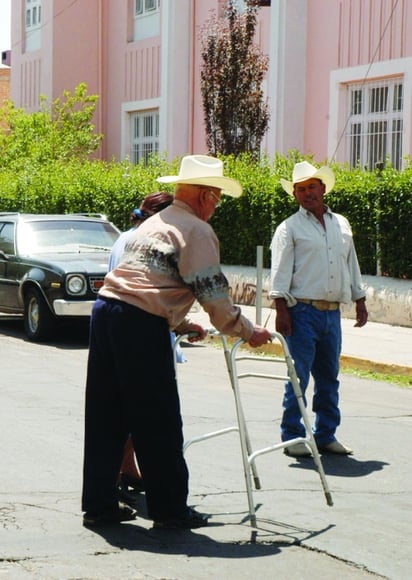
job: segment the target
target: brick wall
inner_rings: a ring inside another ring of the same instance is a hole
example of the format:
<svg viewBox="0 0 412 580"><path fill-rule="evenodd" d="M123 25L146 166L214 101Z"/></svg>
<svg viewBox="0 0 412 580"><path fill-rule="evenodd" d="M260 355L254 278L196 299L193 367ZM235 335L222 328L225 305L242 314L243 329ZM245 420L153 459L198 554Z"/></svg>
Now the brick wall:
<svg viewBox="0 0 412 580"><path fill-rule="evenodd" d="M5 100L9 100L11 97L11 70L9 67L5 67L1 66L0 69L0 107Z"/></svg>

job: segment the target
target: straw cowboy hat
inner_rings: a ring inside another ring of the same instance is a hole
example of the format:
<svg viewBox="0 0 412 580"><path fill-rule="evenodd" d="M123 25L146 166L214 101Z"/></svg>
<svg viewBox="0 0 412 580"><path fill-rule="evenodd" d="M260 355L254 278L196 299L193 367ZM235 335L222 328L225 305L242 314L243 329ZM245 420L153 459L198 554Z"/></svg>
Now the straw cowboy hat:
<svg viewBox="0 0 412 580"><path fill-rule="evenodd" d="M156 179L160 183L170 183L178 184L182 183L215 187L221 189L223 194L229 195L233 197L239 197L242 192L242 185L236 180L223 176L223 165L222 161L213 157L204 155L191 155L183 157L178 176L166 176Z"/></svg>
<svg viewBox="0 0 412 580"><path fill-rule="evenodd" d="M333 188L335 181L335 177L333 172L328 166L324 166L318 169L306 161L303 161L295 164L292 175L292 182L284 179L280 179L280 182L284 190L291 195L293 195L294 184L302 182L311 179L319 179L325 186L325 194L329 193Z"/></svg>

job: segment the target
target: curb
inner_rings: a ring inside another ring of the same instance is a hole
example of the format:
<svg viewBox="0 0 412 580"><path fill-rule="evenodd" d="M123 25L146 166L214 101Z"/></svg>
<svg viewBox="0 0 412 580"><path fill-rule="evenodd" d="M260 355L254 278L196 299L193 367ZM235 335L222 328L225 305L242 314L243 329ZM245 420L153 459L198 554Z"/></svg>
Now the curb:
<svg viewBox="0 0 412 580"><path fill-rule="evenodd" d="M378 372L383 374L403 376L412 378L412 367L404 366L391 363L386 363L374 361L367 359L363 359L347 355L341 355L341 369L349 368L357 370L366 370L372 372Z"/></svg>
<svg viewBox="0 0 412 580"><path fill-rule="evenodd" d="M403 376L412 378L412 367L390 363L384 363L342 354L340 358L341 367L341 371L346 369L359 370L363 370L371 372L376 372L389 375ZM278 356L282 354L282 349L279 343L271 343L258 348L252 348L246 343L240 347L246 350L252 351L258 354L267 355ZM221 347L222 344L218 336L208 335L202 342ZM239 339L228 337L229 344L233 344Z"/></svg>

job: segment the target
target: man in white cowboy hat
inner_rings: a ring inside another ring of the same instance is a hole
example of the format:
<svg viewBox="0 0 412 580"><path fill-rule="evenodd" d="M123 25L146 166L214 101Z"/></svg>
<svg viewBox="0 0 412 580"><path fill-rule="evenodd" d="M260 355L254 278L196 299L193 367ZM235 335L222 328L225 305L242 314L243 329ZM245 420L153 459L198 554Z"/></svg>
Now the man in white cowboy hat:
<svg viewBox="0 0 412 580"><path fill-rule="evenodd" d="M332 212L324 202L324 196L334 188L335 179L333 171L327 165L318 169L306 161L294 165L292 181L281 179L281 185L299 204L299 210L277 227L271 246L272 255L270 296L275 300L276 312L276 330L285 336L304 394L311 374L314 380L313 410L315 414L314 435L319 451L344 455L354 453L351 449L337 440L335 433L340 422L339 397L339 362L341 350L341 332L340 303L356 302L356 327L366 325L368 315L365 304L365 297L350 225L346 218ZM287 441L306 434L292 386L289 381L285 386L281 432L282 441ZM308 447L302 442L285 449L286 454L296 457L311 455Z"/></svg>
<svg viewBox="0 0 412 580"><path fill-rule="evenodd" d="M236 180L223 176L223 163L219 160L205 155L192 155L182 158L179 175L158 178L159 183L175 184L175 197L173 203L141 224L126 243L124 254L116 268L107 274L92 313L86 392L84 471L82 503L84 526L94 526L134 519L137 515L130 507L119 504L116 495L116 481L127 436L131 434L144 483L148 513L156 528L194 528L207 525L208 518L187 506L188 488L188 472L183 453L182 421L169 331L198 333L191 341L203 339L206 333L202 327L185 317L196 299L207 312L214 327L226 334L243 338L254 348L270 341L270 331L254 324L242 315L229 296L228 283L220 267L219 242L212 228L207 222L214 212L223 193L236 197L242 193L242 187Z"/></svg>

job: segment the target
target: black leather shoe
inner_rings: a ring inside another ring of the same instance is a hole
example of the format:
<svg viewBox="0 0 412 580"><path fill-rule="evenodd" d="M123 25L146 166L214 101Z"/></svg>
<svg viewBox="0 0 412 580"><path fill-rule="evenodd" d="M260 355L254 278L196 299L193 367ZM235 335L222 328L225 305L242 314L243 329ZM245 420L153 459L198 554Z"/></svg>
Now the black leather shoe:
<svg viewBox="0 0 412 580"><path fill-rule="evenodd" d="M92 527L116 524L120 523L124 521L130 521L136 519L137 514L136 510L133 509L127 505L120 503L118 509L114 511L97 514L93 514L89 512L86 512L83 517L83 526L88 527Z"/></svg>
<svg viewBox="0 0 412 580"><path fill-rule="evenodd" d="M153 524L153 528L160 529L187 529L203 527L208 525L208 515L200 513L195 510L191 508L187 508L187 512L183 517L174 519L162 520L155 520Z"/></svg>

